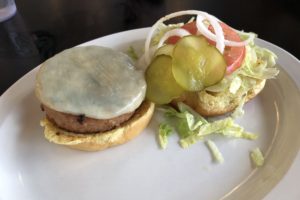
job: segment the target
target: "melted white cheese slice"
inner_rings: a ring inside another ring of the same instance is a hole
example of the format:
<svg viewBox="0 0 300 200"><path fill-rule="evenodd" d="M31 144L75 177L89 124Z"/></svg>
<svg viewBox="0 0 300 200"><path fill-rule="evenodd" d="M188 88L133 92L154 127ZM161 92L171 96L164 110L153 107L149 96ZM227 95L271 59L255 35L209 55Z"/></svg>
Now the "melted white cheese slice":
<svg viewBox="0 0 300 200"><path fill-rule="evenodd" d="M109 119L135 110L141 103L144 100L146 87L143 72L136 70L128 56L124 54L105 47L95 46L88 46L84 47L77 47L66 50L56 55L43 63L37 75L36 88L36 94L40 101L47 106L57 111L78 115L82 114L88 117L99 119Z"/></svg>

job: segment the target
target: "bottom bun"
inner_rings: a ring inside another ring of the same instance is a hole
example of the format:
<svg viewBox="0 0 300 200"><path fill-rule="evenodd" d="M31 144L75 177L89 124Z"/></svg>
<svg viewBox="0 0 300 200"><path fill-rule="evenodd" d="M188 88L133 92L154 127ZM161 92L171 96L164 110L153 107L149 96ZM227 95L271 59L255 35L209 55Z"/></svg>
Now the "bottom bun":
<svg viewBox="0 0 300 200"><path fill-rule="evenodd" d="M133 116L129 120L125 122L120 126L116 128L109 131L97 133L90 133L80 134L71 132L61 129L55 125L46 118L41 121L41 126L44 127L44 132L45 138L51 142L69 147L75 149L86 151L95 151L102 150L107 148L125 143L130 140L137 136L148 124L153 114L154 110L154 104L145 100L141 105L135 112Z"/></svg>
<svg viewBox="0 0 300 200"><path fill-rule="evenodd" d="M179 98L173 101L172 105L176 106L178 102L182 102L190 106L196 111L203 116L210 117L221 115L225 114L234 110L239 104L243 98L244 94L241 90L238 90L236 94L232 94L229 92L224 92L214 93L208 92L204 90L200 92L190 92L186 93ZM253 98L262 91L265 85L265 80L257 81L256 85L246 93L246 102Z"/></svg>

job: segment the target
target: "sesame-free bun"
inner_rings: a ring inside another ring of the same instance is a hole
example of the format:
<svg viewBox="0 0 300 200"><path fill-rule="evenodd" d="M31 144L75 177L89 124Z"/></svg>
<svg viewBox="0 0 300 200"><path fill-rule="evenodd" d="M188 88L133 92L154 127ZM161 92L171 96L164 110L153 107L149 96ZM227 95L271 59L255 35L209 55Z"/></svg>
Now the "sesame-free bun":
<svg viewBox="0 0 300 200"><path fill-rule="evenodd" d="M56 126L46 118L41 121L41 126L45 127L44 128L44 132L45 138L51 142L69 147L75 149L86 151L95 151L102 150L107 148L125 143L130 140L137 136L148 124L153 114L154 110L154 104L148 101L144 101L137 109L132 117L127 121L120 125L120 126L109 131L98 133L79 133L81 134L66 131Z"/></svg>
<svg viewBox="0 0 300 200"><path fill-rule="evenodd" d="M220 92L214 93L203 90L199 92L189 92L185 93L179 98L173 101L172 104L175 105L179 102L183 102L191 107L196 111L203 116L211 117L225 114L234 110L238 106L241 101L243 94L239 89L236 94L232 94L229 92ZM265 80L257 81L256 85L246 93L246 102L253 98L261 92L265 85Z"/></svg>

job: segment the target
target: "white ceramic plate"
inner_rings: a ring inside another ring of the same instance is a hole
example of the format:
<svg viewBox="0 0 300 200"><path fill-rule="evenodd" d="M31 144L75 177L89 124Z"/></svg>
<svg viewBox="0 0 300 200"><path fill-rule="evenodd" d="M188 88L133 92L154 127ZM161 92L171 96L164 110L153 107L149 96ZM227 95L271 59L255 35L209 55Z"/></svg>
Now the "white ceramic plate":
<svg viewBox="0 0 300 200"><path fill-rule="evenodd" d="M300 63L296 58L280 48L261 40L256 40L259 44L272 50L279 56L278 63L282 67L280 74L276 80L270 80L261 94L245 106L246 114L238 122L248 130L257 133L261 136L255 141L219 138L215 140L225 158L225 164L216 164L212 162L209 152L203 143L198 143L187 149L180 148L177 142L178 138L172 137L167 150L159 150L155 136L160 118L156 113L148 128L137 138L126 144L103 151L91 153L74 150L50 143L44 139L42 129L39 125L39 120L44 116L34 95L34 82L37 69L32 70L4 93L0 99L0 200L7 200L20 199L24 200L81 199L173 199L260 199L268 193L267 199L299 199L300 192L297 188L300 182L300 156L298 155L291 169L281 182L280 181L291 165L299 150L300 138L299 130L300 106ZM124 51L131 45L138 46L145 37L149 29L139 29L111 35L88 42L83 45L101 45ZM250 162L249 151L255 147L260 147L266 155L266 162L264 166L258 169L254 169ZM279 181L280 183L272 190Z"/></svg>

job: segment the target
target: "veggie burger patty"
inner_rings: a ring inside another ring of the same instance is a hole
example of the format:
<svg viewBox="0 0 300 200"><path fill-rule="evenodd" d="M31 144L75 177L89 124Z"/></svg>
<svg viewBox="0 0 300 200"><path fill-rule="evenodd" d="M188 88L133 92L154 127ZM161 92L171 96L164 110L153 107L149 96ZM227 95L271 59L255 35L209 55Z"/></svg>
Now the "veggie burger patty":
<svg viewBox="0 0 300 200"><path fill-rule="evenodd" d="M88 117L84 115L74 115L57 111L54 110L46 106L42 105L42 110L44 110L46 114L47 119L53 123L57 126L68 131L71 131L75 133L85 133L102 132L110 130L119 126L124 122L130 119L130 117L135 113L133 112L128 113L109 119L96 119Z"/></svg>

